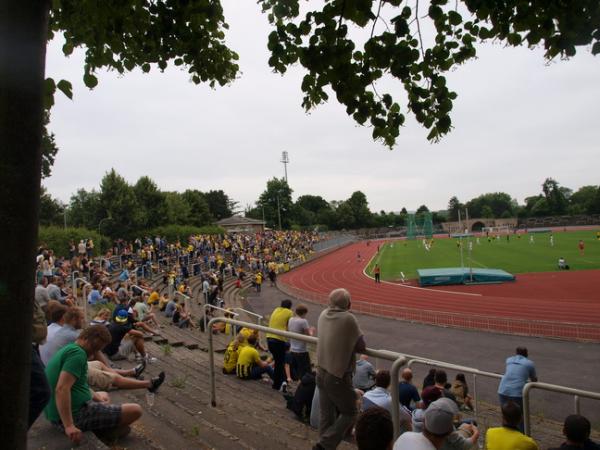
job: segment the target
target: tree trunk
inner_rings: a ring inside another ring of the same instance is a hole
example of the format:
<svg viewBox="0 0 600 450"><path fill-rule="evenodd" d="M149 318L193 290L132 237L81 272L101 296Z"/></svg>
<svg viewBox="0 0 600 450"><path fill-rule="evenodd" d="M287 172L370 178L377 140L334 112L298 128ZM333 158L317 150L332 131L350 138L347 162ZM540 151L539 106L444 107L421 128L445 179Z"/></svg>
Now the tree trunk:
<svg viewBox="0 0 600 450"><path fill-rule="evenodd" d="M34 261L37 238L41 160L41 139L44 77L49 5L48 0L1 0L0 5L0 246L2 253L0 263L0 384L2 391L0 398L0 441L3 449L25 449L28 419L32 320L35 269Z"/></svg>

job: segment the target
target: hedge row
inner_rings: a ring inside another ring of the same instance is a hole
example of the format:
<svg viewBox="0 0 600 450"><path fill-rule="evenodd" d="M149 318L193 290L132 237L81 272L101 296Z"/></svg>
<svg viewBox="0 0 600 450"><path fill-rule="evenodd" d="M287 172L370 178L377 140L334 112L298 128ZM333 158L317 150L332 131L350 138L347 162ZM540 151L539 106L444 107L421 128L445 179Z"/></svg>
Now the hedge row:
<svg viewBox="0 0 600 450"><path fill-rule="evenodd" d="M192 235L203 234L213 235L218 234L223 234L226 232L223 228L216 226L208 226L198 227L182 225L167 225L165 226L161 226L140 235L145 236L147 235L152 236L160 235L165 237L168 242L174 242L178 239L183 242L187 240L188 237Z"/></svg>
<svg viewBox="0 0 600 450"><path fill-rule="evenodd" d="M40 245L44 245L53 250L57 256L63 256L68 257L69 253L69 243L72 239L76 246L76 252L78 243L82 240L92 239L94 243L94 257L104 252L111 247L111 241L106 237L101 235L96 231L91 230L84 228L74 228L76 227L65 228L53 226L47 227L39 227L38 241Z"/></svg>
<svg viewBox="0 0 600 450"><path fill-rule="evenodd" d="M102 235L95 231L84 228L65 228L53 226L47 227L40 227L39 232L38 241L40 245L44 245L48 248L53 249L57 256L68 256L69 247L69 243L72 239L77 245L81 239L87 240L91 238L94 243L94 256L98 256L101 252L103 253L112 247L112 241L107 237ZM174 242L179 238L182 242L186 242L188 237L195 234L224 234L226 230L217 226L208 226L200 227L176 225L166 225L155 229L138 233L139 237L148 236L154 236L158 235L166 237L168 242Z"/></svg>

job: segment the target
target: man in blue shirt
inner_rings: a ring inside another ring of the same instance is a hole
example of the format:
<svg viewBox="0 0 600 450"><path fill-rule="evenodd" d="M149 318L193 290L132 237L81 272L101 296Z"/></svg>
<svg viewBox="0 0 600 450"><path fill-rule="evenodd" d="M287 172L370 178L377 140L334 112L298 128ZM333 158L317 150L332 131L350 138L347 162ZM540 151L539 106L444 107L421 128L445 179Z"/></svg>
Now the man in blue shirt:
<svg viewBox="0 0 600 450"><path fill-rule="evenodd" d="M399 383L399 400L400 404L407 408L411 411L415 409L416 405L421 399L418 392L417 388L411 383L413 376L412 370L409 368L404 368L401 374L402 379Z"/></svg>
<svg viewBox="0 0 600 450"><path fill-rule="evenodd" d="M515 350L517 354L506 359L506 369L499 386L498 391L501 406L510 400L519 405L522 412L523 406L522 394L523 388L528 381L537 382L537 377L534 362L528 359L528 350L524 347L519 347ZM521 422L520 428L523 429L523 423Z"/></svg>

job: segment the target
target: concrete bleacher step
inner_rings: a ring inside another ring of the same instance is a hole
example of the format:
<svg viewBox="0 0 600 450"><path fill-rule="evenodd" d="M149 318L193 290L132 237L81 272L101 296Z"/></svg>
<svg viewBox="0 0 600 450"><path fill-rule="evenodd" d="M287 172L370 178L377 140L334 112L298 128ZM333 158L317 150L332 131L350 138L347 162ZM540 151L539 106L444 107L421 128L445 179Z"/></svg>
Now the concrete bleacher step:
<svg viewBox="0 0 600 450"><path fill-rule="evenodd" d="M56 427L50 424L44 417L42 412L42 414L29 430L27 437L27 450L69 450L73 448L73 445L63 432ZM81 443L77 448L83 450L107 450L110 448L106 445L91 432L85 432Z"/></svg>
<svg viewBox="0 0 600 450"><path fill-rule="evenodd" d="M285 408L285 403L280 393L273 390L264 383L253 381L242 381L233 376L226 376L217 371L217 408L212 408L209 404L208 368L208 355L203 352L193 351L183 348L173 349L169 356L158 355L159 361L152 365L154 370L166 370L168 379L158 395L156 405L168 402L186 412L188 418L200 417L205 421L196 426L201 430L212 424L218 432L218 442L210 442L210 438L198 433L216 448L284 448L301 449L308 448L316 439L316 432L295 419L292 413ZM222 446L225 437L229 440L236 440L235 446ZM189 423L186 427L195 426Z"/></svg>

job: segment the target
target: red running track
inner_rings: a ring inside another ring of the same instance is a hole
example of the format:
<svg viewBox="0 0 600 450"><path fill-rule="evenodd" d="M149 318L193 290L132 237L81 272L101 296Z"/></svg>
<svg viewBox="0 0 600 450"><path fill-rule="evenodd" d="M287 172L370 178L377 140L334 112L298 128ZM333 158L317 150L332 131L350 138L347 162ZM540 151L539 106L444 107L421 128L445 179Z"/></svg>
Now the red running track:
<svg viewBox="0 0 600 450"><path fill-rule="evenodd" d="M302 298L324 302L328 293L334 288L343 287L350 291L354 305L362 304L361 311L375 314L444 325L535 335L600 340L600 270L539 273L518 275L516 282L497 285L459 286L445 286L437 288L421 288L413 284L405 285L385 282L377 284L363 273L366 264L376 252L377 243L368 246L362 242L350 245L309 262L280 277L283 289ZM356 254L360 251L363 260L358 263Z"/></svg>

